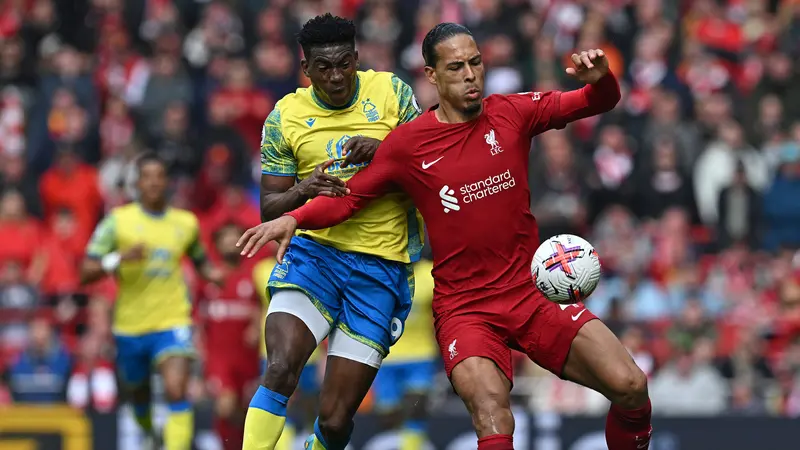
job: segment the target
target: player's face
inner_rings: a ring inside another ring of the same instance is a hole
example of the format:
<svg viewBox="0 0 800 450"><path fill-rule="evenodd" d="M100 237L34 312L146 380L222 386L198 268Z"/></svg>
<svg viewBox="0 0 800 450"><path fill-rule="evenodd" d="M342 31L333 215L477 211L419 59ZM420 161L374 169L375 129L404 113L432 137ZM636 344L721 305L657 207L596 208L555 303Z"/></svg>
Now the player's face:
<svg viewBox="0 0 800 450"><path fill-rule="evenodd" d="M430 82L436 85L441 103L446 103L468 115L473 115L480 112L482 104L485 74L481 55L473 38L466 34L460 34L443 41L436 45L435 49L438 59L435 67L425 67L426 74Z"/></svg>
<svg viewBox="0 0 800 450"><path fill-rule="evenodd" d="M333 106L344 106L350 102L356 90L356 82L358 63L358 53L348 44L339 44L313 48L309 58L302 61L302 67L305 75L309 77L317 95L325 102Z"/></svg>
<svg viewBox="0 0 800 450"><path fill-rule="evenodd" d="M141 166L137 186L141 196L142 201L146 203L162 203L165 199L168 183L168 178L166 168L159 162L146 162Z"/></svg>

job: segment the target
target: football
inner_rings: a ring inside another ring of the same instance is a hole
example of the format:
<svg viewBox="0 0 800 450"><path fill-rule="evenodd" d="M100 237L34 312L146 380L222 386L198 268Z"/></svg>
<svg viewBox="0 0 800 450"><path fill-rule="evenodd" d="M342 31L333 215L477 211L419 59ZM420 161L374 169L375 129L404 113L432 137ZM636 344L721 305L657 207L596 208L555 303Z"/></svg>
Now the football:
<svg viewBox="0 0 800 450"><path fill-rule="evenodd" d="M598 254L591 244L581 237L565 234L561 234L548 239L541 244L534 254L531 265L531 272L534 284L547 299L558 304L571 304L585 300L597 287L601 273L601 267Z"/></svg>

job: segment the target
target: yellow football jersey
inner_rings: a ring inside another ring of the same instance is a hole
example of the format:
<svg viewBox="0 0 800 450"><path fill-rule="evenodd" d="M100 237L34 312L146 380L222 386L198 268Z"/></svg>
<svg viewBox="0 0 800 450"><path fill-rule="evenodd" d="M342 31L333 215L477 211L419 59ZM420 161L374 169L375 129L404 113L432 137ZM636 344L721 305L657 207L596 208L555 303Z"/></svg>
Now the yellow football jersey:
<svg viewBox="0 0 800 450"><path fill-rule="evenodd" d="M274 258L268 258L255 265L253 272L253 281L259 292L263 307L262 319L265 319L270 299L269 291L266 287L271 273L277 262ZM266 347L264 339L264 332L265 320L262 320L261 347L262 357L266 358ZM320 358L321 350L318 346L309 359L308 363L315 363Z"/></svg>
<svg viewBox="0 0 800 450"><path fill-rule="evenodd" d="M411 312L406 320L403 333L399 340L391 347L391 351L385 362L390 363L435 359L438 354L438 348L435 338L433 321L432 306L434 283L432 273L433 263L424 259L414 264L415 290Z"/></svg>
<svg viewBox="0 0 800 450"><path fill-rule="evenodd" d="M368 163L341 168L343 146L351 137L360 135L381 140L400 124L413 120L421 113L410 87L391 73L368 71L357 73L357 92L349 105L338 108L327 105L318 98L312 88L302 88L280 100L266 120L262 132L261 157L263 175L295 177L299 180L307 178L317 165L331 159L338 160L329 168L328 173L346 181ZM329 229L300 231L322 244L331 246L343 251L364 253L399 262L409 262L417 260L424 241L421 217L405 194L396 193L388 195L374 202L345 222Z"/></svg>
<svg viewBox="0 0 800 450"><path fill-rule="evenodd" d="M157 215L145 211L139 203L131 203L111 211L95 230L87 248L87 255L92 258L100 258L114 251L123 252L137 245L145 245L145 255L141 261L121 261L117 274L119 290L114 312L113 327L115 333L123 335L138 335L191 325L191 300L181 267L182 257L189 256L197 265L205 261L205 252L199 240L198 220L191 212L170 207L162 214Z"/></svg>

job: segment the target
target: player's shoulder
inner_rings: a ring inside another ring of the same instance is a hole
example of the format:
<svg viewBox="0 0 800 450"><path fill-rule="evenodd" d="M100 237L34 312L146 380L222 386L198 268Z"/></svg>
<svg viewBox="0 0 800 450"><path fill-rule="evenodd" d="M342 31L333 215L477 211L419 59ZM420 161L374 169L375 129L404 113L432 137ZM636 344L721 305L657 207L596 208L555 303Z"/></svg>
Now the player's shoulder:
<svg viewBox="0 0 800 450"><path fill-rule="evenodd" d="M377 86L384 87L391 86L392 78L396 76L391 72L368 70L365 71L359 71L358 74L361 83L362 83L367 87L372 87Z"/></svg>
<svg viewBox="0 0 800 450"><path fill-rule="evenodd" d="M359 72L360 83L362 83L362 89L368 93L379 91L391 96L400 96L405 95L410 88L399 76L392 72L388 72L368 70Z"/></svg>
<svg viewBox="0 0 800 450"><path fill-rule="evenodd" d="M197 227L199 223L197 216L192 212L188 210L180 208L170 208L167 213L172 220L176 221L182 225L189 227Z"/></svg>
<svg viewBox="0 0 800 450"><path fill-rule="evenodd" d="M112 220L124 220L139 216L143 213L140 206L136 202L133 202L118 206L117 206L108 211L105 218Z"/></svg>
<svg viewBox="0 0 800 450"><path fill-rule="evenodd" d="M267 121L277 119L279 122L282 113L293 106L298 104L301 100L303 92L306 88L299 88L293 93L289 93L276 102L271 113L267 116Z"/></svg>
<svg viewBox="0 0 800 450"><path fill-rule="evenodd" d="M550 91L546 92L534 91L527 91L529 92L524 92L509 94L492 94L484 99L484 106L490 109L494 109L506 107L528 106L525 104L539 103L557 93L559 91Z"/></svg>

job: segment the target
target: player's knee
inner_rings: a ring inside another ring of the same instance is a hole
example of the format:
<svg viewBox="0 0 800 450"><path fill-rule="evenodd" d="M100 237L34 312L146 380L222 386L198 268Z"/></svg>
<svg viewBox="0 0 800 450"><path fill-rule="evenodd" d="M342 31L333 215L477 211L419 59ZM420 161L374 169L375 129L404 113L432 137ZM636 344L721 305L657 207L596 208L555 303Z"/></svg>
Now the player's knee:
<svg viewBox="0 0 800 450"><path fill-rule="evenodd" d="M347 414L344 408L335 408L327 414L324 409L320 409L319 422L319 428L325 438L330 442L346 442L351 434L353 426L353 418Z"/></svg>
<svg viewBox="0 0 800 450"><path fill-rule="evenodd" d="M648 400L647 378L642 370L632 363L624 366L624 369L621 367L612 383L612 390L614 398L609 399L615 404L626 409L634 409L642 406Z"/></svg>
<svg viewBox="0 0 800 450"><path fill-rule="evenodd" d="M472 415L473 425L479 436L495 434L499 431L502 434L513 434L514 426L514 418L511 409L508 393L498 392L490 392L476 397L468 401Z"/></svg>
<svg viewBox="0 0 800 450"><path fill-rule="evenodd" d="M264 387L287 397L290 397L295 390L297 386L299 378L299 370L283 358L278 357L269 360L263 379L263 383Z"/></svg>

